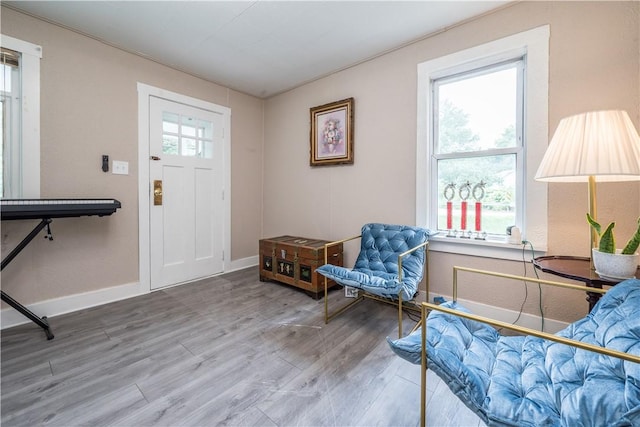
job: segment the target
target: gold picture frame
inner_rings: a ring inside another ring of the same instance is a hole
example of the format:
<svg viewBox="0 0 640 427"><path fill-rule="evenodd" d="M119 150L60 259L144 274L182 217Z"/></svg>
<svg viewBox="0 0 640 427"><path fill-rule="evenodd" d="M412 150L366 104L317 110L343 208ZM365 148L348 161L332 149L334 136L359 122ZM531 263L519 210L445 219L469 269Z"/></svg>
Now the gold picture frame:
<svg viewBox="0 0 640 427"><path fill-rule="evenodd" d="M354 164L353 119L354 97L319 106L310 109L311 126L310 133L310 165L315 166L349 164Z"/></svg>

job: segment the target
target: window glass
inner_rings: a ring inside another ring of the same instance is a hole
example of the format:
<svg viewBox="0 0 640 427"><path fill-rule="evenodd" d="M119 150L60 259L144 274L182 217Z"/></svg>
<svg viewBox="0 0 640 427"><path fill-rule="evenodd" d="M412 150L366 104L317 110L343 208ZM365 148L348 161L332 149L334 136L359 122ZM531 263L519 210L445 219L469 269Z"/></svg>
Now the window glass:
<svg viewBox="0 0 640 427"><path fill-rule="evenodd" d="M463 237L480 237L478 233L498 235L507 235L507 227L518 224L517 212L522 208L519 203L523 170L518 167L522 153L522 108L523 94L522 72L523 60L518 58L509 62L486 66L453 75L446 75L433 81L433 142L434 164L438 181L433 183L437 199L437 228Z"/></svg>
<svg viewBox="0 0 640 427"><path fill-rule="evenodd" d="M199 120L198 123L198 137L201 138L208 139L212 139L213 135L213 126L212 122L203 120Z"/></svg>
<svg viewBox="0 0 640 427"><path fill-rule="evenodd" d="M176 136L164 134L163 137L163 154L177 155L178 153L178 137Z"/></svg>
<svg viewBox="0 0 640 427"><path fill-rule="evenodd" d="M178 127L179 119L179 115L174 113L167 112L163 112L163 132L167 132L177 134L179 131L179 125Z"/></svg>
<svg viewBox="0 0 640 427"><path fill-rule="evenodd" d="M0 119L2 130L0 137L0 194L5 198L18 197L20 193L21 181L20 167L21 162L20 153L20 117L21 111L20 104L21 100L20 73L20 53L3 48L0 54Z"/></svg>
<svg viewBox="0 0 640 427"><path fill-rule="evenodd" d="M206 158L213 158L213 142L211 141L202 141L201 143L201 147L199 157Z"/></svg>
<svg viewBox="0 0 640 427"><path fill-rule="evenodd" d="M0 196L4 198L4 186L5 182L4 175L5 168L4 167L5 135L5 121L5 110L6 112L4 93L0 100L0 126L2 127L2 131L0 134Z"/></svg>
<svg viewBox="0 0 640 427"><path fill-rule="evenodd" d="M196 145L197 143L195 139L189 138L182 138L181 143L182 141L181 148L181 155L183 156L187 156L191 157L196 155Z"/></svg>
<svg viewBox="0 0 640 427"><path fill-rule="evenodd" d="M170 112L163 112L163 154L184 156L188 157L213 158L213 123L209 121L199 119Z"/></svg>
<svg viewBox="0 0 640 427"><path fill-rule="evenodd" d="M186 136L195 137L196 135L196 128L197 122L194 118L190 117L184 117L183 115L182 120L182 134Z"/></svg>
<svg viewBox="0 0 640 427"><path fill-rule="evenodd" d="M445 159L438 161L438 229L447 231L447 199L453 195L452 204L451 228L455 230L462 230L461 219L461 205L463 197L467 201L466 229L473 232L481 231L493 234L505 234L507 226L516 224L516 157L513 153L505 155ZM481 203L478 208L475 203ZM446 188L451 184L451 188Z"/></svg>
<svg viewBox="0 0 640 427"><path fill-rule="evenodd" d="M7 95L11 93L12 87L12 71L18 67L10 64L0 63L0 68L2 76L0 83L0 91ZM4 54L2 58L4 61Z"/></svg>
<svg viewBox="0 0 640 427"><path fill-rule="evenodd" d="M518 76L516 64L509 64L508 69L492 71L491 69L447 79L439 79L436 84L437 94L438 128L437 153L447 153L483 150L516 146L515 131L518 111L516 107L518 88Z"/></svg>

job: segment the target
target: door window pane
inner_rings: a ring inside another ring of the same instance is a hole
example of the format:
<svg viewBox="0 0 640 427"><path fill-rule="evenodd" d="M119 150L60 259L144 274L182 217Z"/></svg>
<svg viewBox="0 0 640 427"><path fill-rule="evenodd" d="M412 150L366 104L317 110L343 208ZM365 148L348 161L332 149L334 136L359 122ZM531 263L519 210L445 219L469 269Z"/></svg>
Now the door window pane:
<svg viewBox="0 0 640 427"><path fill-rule="evenodd" d="M196 118L165 111L163 114L163 154L205 158L213 158L213 124L211 121L201 120Z"/></svg>
<svg viewBox="0 0 640 427"><path fill-rule="evenodd" d="M163 132L173 133L174 134L178 134L179 130L179 125L178 127L179 120L179 116L180 115L168 112L163 112Z"/></svg>
<svg viewBox="0 0 640 427"><path fill-rule="evenodd" d="M176 136L168 135L164 134L163 137L163 154L176 155L178 154L178 137Z"/></svg>
<svg viewBox="0 0 640 427"><path fill-rule="evenodd" d="M213 142L211 141L202 141L201 144L201 149L198 156L202 158L209 158L207 159L213 158Z"/></svg>
<svg viewBox="0 0 640 427"><path fill-rule="evenodd" d="M195 137L196 135L196 125L197 123L195 119L190 117L184 117L183 115L182 120L182 134L186 136Z"/></svg>
<svg viewBox="0 0 640 427"><path fill-rule="evenodd" d="M183 156L187 156L191 157L196 155L196 149L197 143L195 139L189 138L182 138L181 151L181 155Z"/></svg>
<svg viewBox="0 0 640 427"><path fill-rule="evenodd" d="M209 121L199 120L198 123L198 136L199 138L208 139L212 139L213 135L213 123Z"/></svg>

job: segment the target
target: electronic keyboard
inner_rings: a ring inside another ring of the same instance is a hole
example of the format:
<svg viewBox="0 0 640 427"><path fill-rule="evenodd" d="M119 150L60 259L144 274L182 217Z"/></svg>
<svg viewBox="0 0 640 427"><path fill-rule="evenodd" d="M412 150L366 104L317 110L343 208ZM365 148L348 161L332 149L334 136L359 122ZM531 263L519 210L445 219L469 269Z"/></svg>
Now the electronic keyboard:
<svg viewBox="0 0 640 427"><path fill-rule="evenodd" d="M95 215L102 216L114 214L121 205L120 201L113 199L9 199L0 201L1 220L13 220L32 219L55 218L90 216Z"/></svg>

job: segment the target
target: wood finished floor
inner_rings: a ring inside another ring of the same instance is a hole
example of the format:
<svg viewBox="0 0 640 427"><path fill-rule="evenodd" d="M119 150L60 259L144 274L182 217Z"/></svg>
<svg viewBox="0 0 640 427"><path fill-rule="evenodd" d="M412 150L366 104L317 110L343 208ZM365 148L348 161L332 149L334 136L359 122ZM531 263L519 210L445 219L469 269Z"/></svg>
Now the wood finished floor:
<svg viewBox="0 0 640 427"><path fill-rule="evenodd" d="M316 301L297 289L271 282L259 282L256 267L49 319L56 338L48 342L42 330L30 322L1 332L1 426L309 426L417 426L419 422L420 368L393 355L384 337L397 335L397 313L394 307L366 300L325 325L323 319L323 300ZM480 426L485 425L450 392L434 373L428 372L428 426ZM342 291L332 291L329 301L341 303ZM405 328L414 325L408 319Z"/></svg>

